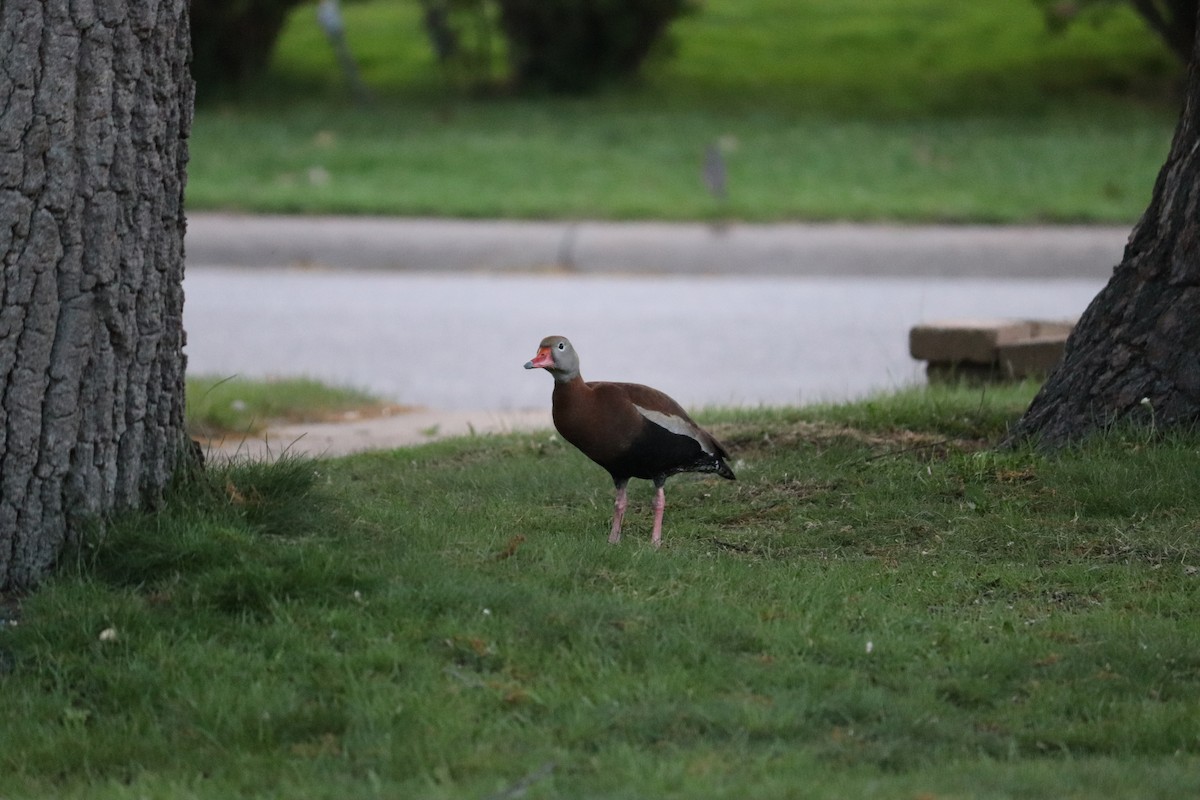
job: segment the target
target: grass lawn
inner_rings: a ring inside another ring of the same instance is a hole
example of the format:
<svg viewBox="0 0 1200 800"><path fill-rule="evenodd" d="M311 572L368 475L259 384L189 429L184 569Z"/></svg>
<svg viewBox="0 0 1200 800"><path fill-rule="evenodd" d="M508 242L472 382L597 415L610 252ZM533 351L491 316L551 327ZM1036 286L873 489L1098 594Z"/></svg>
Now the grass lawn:
<svg viewBox="0 0 1200 800"><path fill-rule="evenodd" d="M291 378L263 381L207 375L188 375L186 388L187 396L186 403L188 428L193 437L205 438L259 434L271 424L326 421L372 416L401 409L361 390L343 387L332 387L310 378Z"/></svg>
<svg viewBox="0 0 1200 800"><path fill-rule="evenodd" d="M682 477L670 483L664 548L649 547L650 490L636 484L621 546L605 543L612 491L605 474L550 433L465 439L338 460L237 466L178 487L160 514L120 520L36 594L23 599L19 624L0 627L0 681L6 713L0 796L76 798L190 797L577 797L1178 798L1200 794L1200 609L1195 437L1153 442L1152 431L1124 431L1055 457L987 450L1029 400L1030 388L918 391L827 409L714 411L703 416L736 454L737 483Z"/></svg>
<svg viewBox="0 0 1200 800"><path fill-rule="evenodd" d="M824 2L813 0L706 0L701 12L676 24L677 57L653 63L636 85L614 87L594 97L470 97L448 90L422 36L417 3L373 0L344 7L348 36L378 101L368 109L354 108L309 5L295 11L268 76L232 100L211 102L197 111L188 190L189 209L534 218L735 219L751 220L836 219L924 221L1078 221L1132 223L1144 208L1173 131L1179 67L1124 5L1098 21L1077 23L1060 36L1050 34L1031 0L911 0ZM700 178L704 149L718 142L728 164L729 199L724 205L707 195Z"/></svg>

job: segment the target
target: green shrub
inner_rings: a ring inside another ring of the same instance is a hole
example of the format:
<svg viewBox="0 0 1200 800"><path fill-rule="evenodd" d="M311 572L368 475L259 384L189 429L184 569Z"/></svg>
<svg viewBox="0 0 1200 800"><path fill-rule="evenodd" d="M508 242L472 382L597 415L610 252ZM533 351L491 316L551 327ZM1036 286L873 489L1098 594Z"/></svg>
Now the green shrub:
<svg viewBox="0 0 1200 800"><path fill-rule="evenodd" d="M1178 58L1184 65L1190 61L1196 33L1199 0L1135 0L1129 4L1141 16L1148 26ZM1043 10L1049 31L1060 33L1077 18L1092 15L1097 17L1102 14L1111 12L1116 6L1124 4L1122 0L1075 0L1069 3L1058 0L1032 0Z"/></svg>
<svg viewBox="0 0 1200 800"><path fill-rule="evenodd" d="M274 46L289 11L305 0L207 0L190 4L190 19L193 56L192 71L199 95L203 97L240 84L262 73L269 63Z"/></svg>
<svg viewBox="0 0 1200 800"><path fill-rule="evenodd" d="M497 83L506 83L514 89L575 93L591 91L606 82L635 75L648 56L662 43L671 21L692 8L692 0L421 0L423 23L430 45L450 80L473 89L495 88ZM498 82L499 70L508 73Z"/></svg>
<svg viewBox="0 0 1200 800"><path fill-rule="evenodd" d="M519 88L534 87L566 92L588 91L607 81L633 76L657 44L661 42L670 23L691 8L688 0L497 0L500 8L500 25L507 41L511 76Z"/></svg>

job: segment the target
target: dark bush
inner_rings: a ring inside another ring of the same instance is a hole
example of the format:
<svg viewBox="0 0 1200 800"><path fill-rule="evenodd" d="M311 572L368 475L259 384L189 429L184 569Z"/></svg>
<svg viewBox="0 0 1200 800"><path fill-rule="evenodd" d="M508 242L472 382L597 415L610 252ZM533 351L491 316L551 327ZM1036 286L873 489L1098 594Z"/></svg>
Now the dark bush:
<svg viewBox="0 0 1200 800"><path fill-rule="evenodd" d="M499 24L506 40L512 79L518 88L539 88L564 92L588 91L607 81L634 75L659 41L673 20L690 9L691 0L497 0L500 10Z"/></svg>
<svg viewBox="0 0 1200 800"><path fill-rule="evenodd" d="M1182 63L1186 64L1190 61L1196 34L1199 0L1131 0L1132 7L1141 16L1148 26L1172 51ZM1118 3L1113 0L1032 0L1043 9L1048 29L1058 34L1077 18L1093 13L1097 15L1112 11Z"/></svg>
<svg viewBox="0 0 1200 800"><path fill-rule="evenodd" d="M262 73L268 65L276 41L289 11L305 0L193 0L190 5L191 36L193 53L192 72L200 97L210 96L224 89L234 87Z"/></svg>

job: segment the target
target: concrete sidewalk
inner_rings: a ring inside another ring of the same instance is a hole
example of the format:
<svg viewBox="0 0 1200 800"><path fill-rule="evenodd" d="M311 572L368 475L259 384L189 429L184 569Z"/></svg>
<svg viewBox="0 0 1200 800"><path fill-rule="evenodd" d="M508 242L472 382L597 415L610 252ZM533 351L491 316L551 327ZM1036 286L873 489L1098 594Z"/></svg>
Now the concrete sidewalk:
<svg viewBox="0 0 1200 800"><path fill-rule="evenodd" d="M553 427L548 403L546 409L534 411L438 411L421 409L378 418L337 422L300 424L277 427L255 437L233 438L207 443L205 448L208 458L268 460L285 455L319 458L344 456L359 452L416 446L447 438L508 433L522 431L548 430Z"/></svg>
<svg viewBox="0 0 1200 800"><path fill-rule="evenodd" d="M777 225L632 222L553 222L354 217L293 217L190 213L186 245L188 264L240 267L293 267L434 272L465 271L510 272L551 271L584 274L741 274L815 276L1013 278L1106 278L1120 259L1130 228L1109 226L910 226L842 223Z"/></svg>

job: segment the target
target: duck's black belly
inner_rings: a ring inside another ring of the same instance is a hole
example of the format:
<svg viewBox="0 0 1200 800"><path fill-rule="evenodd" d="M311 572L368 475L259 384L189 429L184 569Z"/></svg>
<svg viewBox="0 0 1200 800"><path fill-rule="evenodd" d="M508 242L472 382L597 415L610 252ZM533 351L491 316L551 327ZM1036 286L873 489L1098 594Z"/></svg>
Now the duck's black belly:
<svg viewBox="0 0 1200 800"><path fill-rule="evenodd" d="M716 468L713 456L705 452L696 440L688 436L674 433L648 420L642 430L629 447L614 457L598 463L609 471L615 482L635 478L659 480L680 472L691 471L711 471Z"/></svg>

